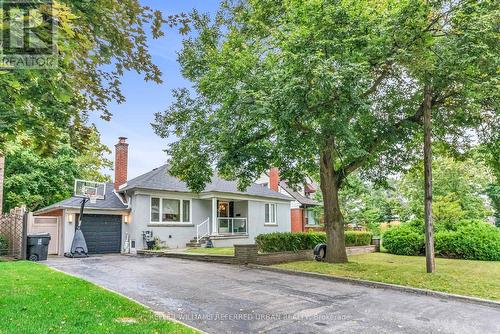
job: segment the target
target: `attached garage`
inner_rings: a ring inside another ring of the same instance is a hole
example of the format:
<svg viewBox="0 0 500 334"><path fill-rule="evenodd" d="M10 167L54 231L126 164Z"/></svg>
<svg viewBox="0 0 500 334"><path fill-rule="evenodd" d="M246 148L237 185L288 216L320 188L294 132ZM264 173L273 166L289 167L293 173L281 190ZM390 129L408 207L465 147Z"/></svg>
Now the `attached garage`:
<svg viewBox="0 0 500 334"><path fill-rule="evenodd" d="M130 212L128 205L114 191L114 184L109 182L106 186L106 194L104 200L97 200L96 203L86 202L81 229L85 237L89 253L90 254L120 253L123 247L123 243L125 238L122 234L122 225L127 223L127 219ZM54 254L62 255L70 251L76 228L78 222L80 207L82 199L78 197L72 197L39 210L33 213L35 220L45 223L36 228L36 232L49 232L52 236L56 236L56 230L59 235L50 241L49 247ZM40 217L50 217L56 223Z"/></svg>
<svg viewBox="0 0 500 334"><path fill-rule="evenodd" d="M89 253L90 254L120 253L121 249L122 221L122 216L116 215L88 214L84 214L83 217L81 229L86 241Z"/></svg>

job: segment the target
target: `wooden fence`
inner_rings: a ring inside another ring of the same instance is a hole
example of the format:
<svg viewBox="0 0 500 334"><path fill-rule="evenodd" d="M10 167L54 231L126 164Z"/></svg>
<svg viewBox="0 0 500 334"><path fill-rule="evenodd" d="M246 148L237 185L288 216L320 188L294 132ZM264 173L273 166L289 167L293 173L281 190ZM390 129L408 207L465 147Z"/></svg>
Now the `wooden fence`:
<svg viewBox="0 0 500 334"><path fill-rule="evenodd" d="M7 213L0 215L0 256L21 259L26 259L26 243L27 223L28 215L25 208L16 208Z"/></svg>

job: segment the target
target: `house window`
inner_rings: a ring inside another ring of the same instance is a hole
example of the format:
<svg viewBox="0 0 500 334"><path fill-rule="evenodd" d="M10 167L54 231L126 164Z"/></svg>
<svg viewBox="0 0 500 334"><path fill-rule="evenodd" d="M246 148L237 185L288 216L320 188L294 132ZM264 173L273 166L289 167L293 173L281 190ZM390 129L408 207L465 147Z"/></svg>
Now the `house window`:
<svg viewBox="0 0 500 334"><path fill-rule="evenodd" d="M160 220L160 199L158 198L151 198L151 221L154 222L159 222Z"/></svg>
<svg viewBox="0 0 500 334"><path fill-rule="evenodd" d="M180 200L170 199L163 199L162 202L162 222L180 222L181 215L180 212Z"/></svg>
<svg viewBox="0 0 500 334"><path fill-rule="evenodd" d="M190 201L188 200L184 200L182 201L183 205L183 222L190 222Z"/></svg>
<svg viewBox="0 0 500 334"><path fill-rule="evenodd" d="M315 214L314 210L310 209L308 209L305 211L306 225L317 225L317 220L316 222Z"/></svg>
<svg viewBox="0 0 500 334"><path fill-rule="evenodd" d="M191 200L183 200L177 199L165 198L151 197L151 222L156 223L178 223L180 222L189 223L191 218Z"/></svg>
<svg viewBox="0 0 500 334"><path fill-rule="evenodd" d="M268 203L269 204L265 204L265 223L270 224L276 224L277 221L276 220L277 212L276 214L277 209L277 205Z"/></svg>

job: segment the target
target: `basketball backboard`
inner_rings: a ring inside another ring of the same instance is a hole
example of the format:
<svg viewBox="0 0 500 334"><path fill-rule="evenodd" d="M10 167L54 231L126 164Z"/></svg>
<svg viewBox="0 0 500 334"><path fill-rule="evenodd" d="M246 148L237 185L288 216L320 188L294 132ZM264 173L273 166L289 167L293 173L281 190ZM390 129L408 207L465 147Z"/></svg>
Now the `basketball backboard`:
<svg viewBox="0 0 500 334"><path fill-rule="evenodd" d="M106 183L92 181L82 180L76 179L74 187L74 196L78 197L87 198L93 200L97 200L97 199L101 200L105 199L106 187Z"/></svg>

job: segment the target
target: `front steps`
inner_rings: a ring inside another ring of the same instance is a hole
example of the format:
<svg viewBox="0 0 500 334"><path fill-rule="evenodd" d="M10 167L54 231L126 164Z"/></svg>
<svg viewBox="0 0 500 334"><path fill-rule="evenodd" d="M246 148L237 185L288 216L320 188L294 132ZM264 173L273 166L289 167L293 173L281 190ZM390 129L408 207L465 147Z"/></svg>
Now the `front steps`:
<svg viewBox="0 0 500 334"><path fill-rule="evenodd" d="M192 239L187 243L186 242L186 246L192 248L192 247L196 248L200 247L206 243L208 239L209 238L205 236L205 237L200 238L199 242L197 239L197 237L195 237Z"/></svg>

